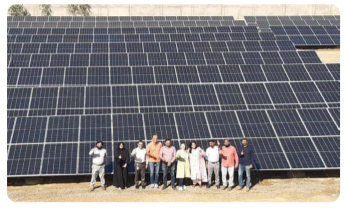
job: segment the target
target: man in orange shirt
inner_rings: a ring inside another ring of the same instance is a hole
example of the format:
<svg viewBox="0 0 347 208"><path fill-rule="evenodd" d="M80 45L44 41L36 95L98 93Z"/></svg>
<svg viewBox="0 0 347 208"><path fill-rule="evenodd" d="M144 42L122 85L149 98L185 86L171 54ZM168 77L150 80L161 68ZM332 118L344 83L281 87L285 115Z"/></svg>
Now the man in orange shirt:
<svg viewBox="0 0 347 208"><path fill-rule="evenodd" d="M162 143L158 141L158 135L154 134L152 137L152 142L151 142L147 145L146 152L147 156L148 154L149 160L150 178L151 188L159 188L158 184L159 176L160 159L159 155L161 147L162 147Z"/></svg>
<svg viewBox="0 0 347 208"><path fill-rule="evenodd" d="M239 158L235 147L230 145L230 143L229 139L224 139L224 146L221 148L220 153L222 157L221 169L222 173L222 179L223 185L220 189L225 190L228 186L228 191L232 190L232 188L234 185L234 168L238 168ZM229 187L227 184L227 179L226 181L227 172L229 175ZM219 146L219 141L218 144Z"/></svg>

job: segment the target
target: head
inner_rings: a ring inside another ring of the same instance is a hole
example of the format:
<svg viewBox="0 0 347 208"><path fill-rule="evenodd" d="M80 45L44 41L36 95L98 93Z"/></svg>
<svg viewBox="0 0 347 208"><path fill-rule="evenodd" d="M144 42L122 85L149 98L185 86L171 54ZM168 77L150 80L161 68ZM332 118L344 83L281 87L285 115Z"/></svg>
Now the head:
<svg viewBox="0 0 347 208"><path fill-rule="evenodd" d="M144 144L142 140L141 139L138 143L138 148L142 149L144 145Z"/></svg>
<svg viewBox="0 0 347 208"><path fill-rule="evenodd" d="M102 141L98 141L97 143L96 141L96 146L98 149L102 149L103 145L103 142Z"/></svg>
<svg viewBox="0 0 347 208"><path fill-rule="evenodd" d="M152 142L157 143L158 141L158 136L159 135L155 134L153 135L152 136Z"/></svg>
<svg viewBox="0 0 347 208"><path fill-rule="evenodd" d="M180 146L181 151L182 150L186 150L186 146L185 143L181 143Z"/></svg>
<svg viewBox="0 0 347 208"><path fill-rule="evenodd" d="M171 139L166 139L165 142L165 146L170 147L171 145Z"/></svg>
<svg viewBox="0 0 347 208"><path fill-rule="evenodd" d="M248 140L245 138L244 137L241 141L241 142L243 146L247 146L248 144Z"/></svg>
<svg viewBox="0 0 347 208"><path fill-rule="evenodd" d="M192 149L196 149L198 147L196 141L192 141L191 143L190 141L189 148L190 154Z"/></svg>
<svg viewBox="0 0 347 208"><path fill-rule="evenodd" d="M230 142L229 139L224 139L224 146L229 147L230 146Z"/></svg>
<svg viewBox="0 0 347 208"><path fill-rule="evenodd" d="M118 145L119 150L120 149L123 149L124 147L124 143L122 142L121 141Z"/></svg>
<svg viewBox="0 0 347 208"><path fill-rule="evenodd" d="M209 146L212 147L216 146L215 145L215 141L214 140L210 140L209 142Z"/></svg>

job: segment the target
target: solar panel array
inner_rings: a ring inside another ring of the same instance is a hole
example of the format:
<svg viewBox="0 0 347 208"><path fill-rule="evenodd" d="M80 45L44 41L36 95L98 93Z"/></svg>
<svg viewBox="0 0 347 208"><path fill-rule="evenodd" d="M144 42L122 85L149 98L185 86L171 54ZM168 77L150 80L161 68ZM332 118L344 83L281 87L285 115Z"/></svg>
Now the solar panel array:
<svg viewBox="0 0 347 208"><path fill-rule="evenodd" d="M340 168L340 64L322 64L315 51L296 51L296 43L287 35L280 35L272 28L265 32L257 26L250 24L250 20L263 19L258 17L246 17L246 21L234 20L231 16L178 17L8 17L7 78L7 177L16 177L32 175L73 175L90 173L91 160L88 153L98 139L104 141L108 152L106 172L112 173L114 148L122 141L128 149L135 148L138 140L151 141L151 134L158 134L161 139L171 138L176 148L181 143L195 140L206 149L208 140L230 138L234 146L239 147L241 137L247 137L255 149L255 168L259 170L333 169ZM323 16L324 22L337 23L337 17ZM285 17L278 17L283 24Z"/></svg>
<svg viewBox="0 0 347 208"><path fill-rule="evenodd" d="M255 25L262 31L267 32L271 31L275 34L276 40L290 40L297 46L333 46L340 47L340 16L245 16L245 21L246 19L248 25Z"/></svg>

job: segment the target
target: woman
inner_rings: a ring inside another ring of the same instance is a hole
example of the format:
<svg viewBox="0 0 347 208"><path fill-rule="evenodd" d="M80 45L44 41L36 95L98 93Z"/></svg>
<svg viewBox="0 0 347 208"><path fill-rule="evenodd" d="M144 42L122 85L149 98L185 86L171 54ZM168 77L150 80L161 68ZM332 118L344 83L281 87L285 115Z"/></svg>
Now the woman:
<svg viewBox="0 0 347 208"><path fill-rule="evenodd" d="M205 156L205 152L199 147L198 147L196 142L194 141L192 141L189 145L189 151L188 149L189 155L190 167L191 175L191 179L193 182L193 188L198 182L200 189L202 186L202 182L207 182L207 176L205 162L204 158Z"/></svg>
<svg viewBox="0 0 347 208"><path fill-rule="evenodd" d="M177 167L176 178L179 179L179 189L177 190L181 191L186 188L185 184L184 186L185 178L191 177L190 176L189 163L188 152L187 152L185 143L181 143L180 148L181 149L176 152L177 163Z"/></svg>
<svg viewBox="0 0 347 208"><path fill-rule="evenodd" d="M127 167L130 162L129 151L124 147L124 143L122 142L121 141L115 151L114 170L113 180L113 184L116 188L123 189L127 188L126 183L127 185L127 176L128 172Z"/></svg>

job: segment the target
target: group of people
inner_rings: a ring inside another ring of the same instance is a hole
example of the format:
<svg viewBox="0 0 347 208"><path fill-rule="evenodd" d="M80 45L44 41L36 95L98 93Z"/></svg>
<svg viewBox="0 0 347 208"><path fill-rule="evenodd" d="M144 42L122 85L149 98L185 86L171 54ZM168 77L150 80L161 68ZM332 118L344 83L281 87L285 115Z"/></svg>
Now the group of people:
<svg viewBox="0 0 347 208"><path fill-rule="evenodd" d="M217 146L214 140L209 140L209 146L205 151L198 146L196 141L192 141L187 148L186 143L181 143L178 151L172 144L171 139L166 139L164 145L158 141L158 135L152 135L152 140L145 149L143 141L139 141L137 148L133 149L131 153L124 147L124 143L120 142L115 152L113 184L116 188L123 189L127 189L127 183L128 167L131 161L130 155L134 157L135 179L135 188L139 189L140 185L145 190L145 172L149 166L150 178L150 188L159 188L159 168L162 167L163 177L163 181L162 190L168 188L168 173L171 177L171 187L176 191L175 180L178 179L179 191L186 189L186 179L191 178L194 188L198 185L201 189L203 182L207 182L206 188L210 188L212 184L212 176L214 175L216 188L224 190L231 190L234 185L234 170L238 168L238 183L237 190L243 189L243 173L246 172L246 191L250 191L251 172L249 170L253 168L254 156L254 151L252 146L248 145L248 141L245 137L241 141L241 146L237 149L231 145L229 139L224 139L224 147L217 140ZM93 149L88 153L93 157L92 172L92 176L90 184L90 190L93 191L97 175L99 175L102 189L106 191L105 174L106 149L103 148L103 141L98 141ZM220 188L219 174L221 168L222 176L222 185ZM227 175L229 175L229 183L227 183Z"/></svg>

